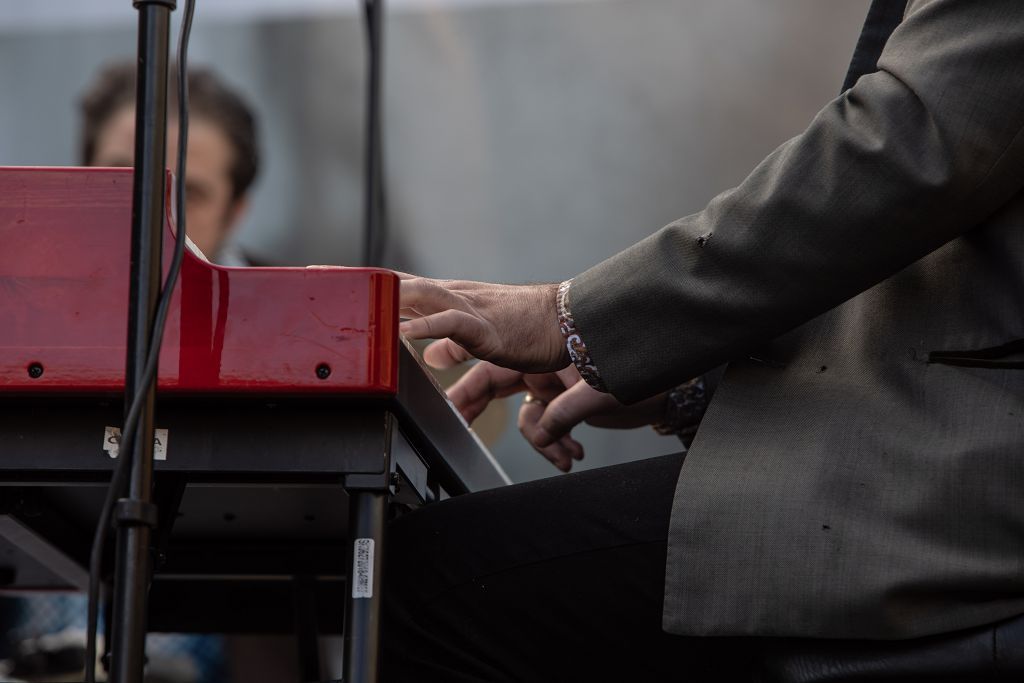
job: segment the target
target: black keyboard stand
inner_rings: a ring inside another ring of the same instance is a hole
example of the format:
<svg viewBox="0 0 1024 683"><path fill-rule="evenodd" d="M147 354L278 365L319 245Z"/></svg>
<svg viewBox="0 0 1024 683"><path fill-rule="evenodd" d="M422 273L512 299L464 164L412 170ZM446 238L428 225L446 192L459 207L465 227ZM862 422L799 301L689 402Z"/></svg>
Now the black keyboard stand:
<svg viewBox="0 0 1024 683"><path fill-rule="evenodd" d="M398 396L391 400L348 398L159 397L155 428L166 431L166 459L156 461L154 499L160 513L153 539L154 571L149 600L148 630L168 632L262 633L294 632L299 635L303 681L319 678L315 640L319 633L345 633L345 680L372 683L377 680L382 568L386 520L391 513L468 492L507 484L506 476L457 415L411 351L401 347ZM0 395L0 585L3 590L82 590L86 587L89 545L114 459L103 449L106 427L119 425L123 407L120 397L16 397Z"/></svg>

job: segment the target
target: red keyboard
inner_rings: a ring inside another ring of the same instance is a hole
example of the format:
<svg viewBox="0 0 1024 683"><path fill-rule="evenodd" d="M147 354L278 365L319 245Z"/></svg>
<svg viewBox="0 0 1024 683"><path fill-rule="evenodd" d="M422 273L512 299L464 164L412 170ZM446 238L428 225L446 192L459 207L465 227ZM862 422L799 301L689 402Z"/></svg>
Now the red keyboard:
<svg viewBox="0 0 1024 683"><path fill-rule="evenodd" d="M355 394L390 397L398 390L398 279L392 272L378 269L331 267L297 268L227 268L214 265L187 251L166 326L159 365L159 389L163 393ZM0 168L0 393L118 393L123 389L129 276L132 170L96 168ZM167 215L163 250L166 270L173 252L174 220Z"/></svg>

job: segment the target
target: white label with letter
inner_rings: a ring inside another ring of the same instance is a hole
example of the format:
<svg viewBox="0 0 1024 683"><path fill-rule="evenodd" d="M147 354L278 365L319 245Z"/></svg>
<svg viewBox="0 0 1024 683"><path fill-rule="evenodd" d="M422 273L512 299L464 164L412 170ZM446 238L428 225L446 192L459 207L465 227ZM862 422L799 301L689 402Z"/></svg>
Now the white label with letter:
<svg viewBox="0 0 1024 683"><path fill-rule="evenodd" d="M120 443L121 439L121 429L117 427L106 426L104 436L103 448L111 458L117 458L119 454ZM168 429L154 429L154 460L167 460Z"/></svg>
<svg viewBox="0 0 1024 683"><path fill-rule="evenodd" d="M374 543L372 538L358 538L354 541L353 552L353 565L351 578L352 590L352 599L373 598Z"/></svg>

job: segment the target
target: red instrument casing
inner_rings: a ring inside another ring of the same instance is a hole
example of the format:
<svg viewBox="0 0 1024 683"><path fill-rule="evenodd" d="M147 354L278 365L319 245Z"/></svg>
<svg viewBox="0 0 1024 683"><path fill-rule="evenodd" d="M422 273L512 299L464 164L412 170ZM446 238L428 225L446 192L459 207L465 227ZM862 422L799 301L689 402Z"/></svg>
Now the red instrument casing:
<svg viewBox="0 0 1024 683"><path fill-rule="evenodd" d="M331 267L295 268L231 268L216 266L187 251L163 337L158 379L161 392L395 395L398 386L398 277L382 269ZM129 290L132 170L93 168L0 168L0 393L116 393L123 390ZM174 231L169 190L163 247L165 272L173 252Z"/></svg>

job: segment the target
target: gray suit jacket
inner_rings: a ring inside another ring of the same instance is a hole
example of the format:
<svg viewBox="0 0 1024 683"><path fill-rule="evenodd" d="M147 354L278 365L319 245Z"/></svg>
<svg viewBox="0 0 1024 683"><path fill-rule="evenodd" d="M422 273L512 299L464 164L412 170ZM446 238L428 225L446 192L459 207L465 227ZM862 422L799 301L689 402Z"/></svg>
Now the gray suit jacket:
<svg viewBox="0 0 1024 683"><path fill-rule="evenodd" d="M914 0L879 59L879 68L823 109L804 133L775 150L740 186L715 198L703 212L682 219L577 277L569 294L576 322L609 389L625 402L640 399L729 361L729 367L682 469L672 513L663 626L678 634L901 638L952 630L1024 613L1024 371L959 367L930 362L930 352L994 347L1024 337L1024 9L1022 0Z"/></svg>

